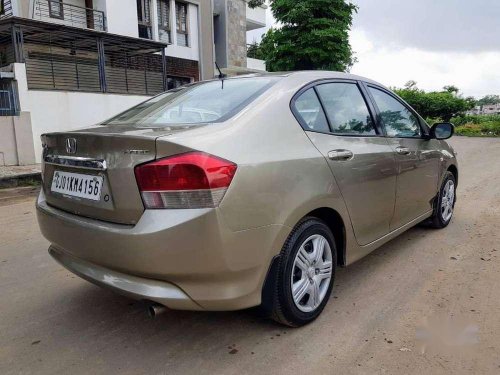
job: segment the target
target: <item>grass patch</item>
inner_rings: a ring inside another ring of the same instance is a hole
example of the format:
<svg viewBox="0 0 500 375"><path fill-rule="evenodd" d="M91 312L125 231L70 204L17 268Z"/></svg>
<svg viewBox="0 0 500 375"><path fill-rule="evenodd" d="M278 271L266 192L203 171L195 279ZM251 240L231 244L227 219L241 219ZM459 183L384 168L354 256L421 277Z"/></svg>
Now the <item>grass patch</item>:
<svg viewBox="0 0 500 375"><path fill-rule="evenodd" d="M481 124L468 123L463 125L457 126L455 130L455 134L464 136L485 137L500 137L500 122L486 122Z"/></svg>
<svg viewBox="0 0 500 375"><path fill-rule="evenodd" d="M455 133L458 135L480 137L500 137L500 115L466 115L452 118L451 122L456 125Z"/></svg>

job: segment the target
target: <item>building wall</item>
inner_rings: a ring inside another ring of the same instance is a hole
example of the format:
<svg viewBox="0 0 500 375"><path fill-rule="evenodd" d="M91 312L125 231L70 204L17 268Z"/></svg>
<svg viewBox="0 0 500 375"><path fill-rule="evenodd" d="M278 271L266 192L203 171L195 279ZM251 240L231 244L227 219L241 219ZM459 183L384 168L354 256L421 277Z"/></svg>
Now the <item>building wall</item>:
<svg viewBox="0 0 500 375"><path fill-rule="evenodd" d="M107 20L108 32L115 34L123 35L133 37L138 37L138 25L136 0L93 0L94 8L105 12Z"/></svg>
<svg viewBox="0 0 500 375"><path fill-rule="evenodd" d="M199 36L200 52L200 68L201 80L210 79L214 77L214 63L215 59L214 46L214 17L213 19L214 7L213 0L203 0L198 4L200 24Z"/></svg>
<svg viewBox="0 0 500 375"><path fill-rule="evenodd" d="M41 134L48 132L73 130L95 124L111 117L130 107L148 99L148 96L74 92L60 91L28 90L26 76L25 64L15 63L14 67L15 77L18 87L20 107L22 111L30 113L33 140L36 162L40 163L42 150L40 139Z"/></svg>
<svg viewBox="0 0 500 375"><path fill-rule="evenodd" d="M226 5L226 0L214 0L214 14L216 15L214 18L214 30L215 60L221 68L225 68L228 66L227 45L227 28Z"/></svg>
<svg viewBox="0 0 500 375"><path fill-rule="evenodd" d="M17 116L0 116L0 127L2 130L2 135L0 138L0 166L5 165L27 165L35 163L35 155L30 113L22 112Z"/></svg>
<svg viewBox="0 0 500 375"><path fill-rule="evenodd" d="M198 61L186 60L167 56L167 76L173 76L186 77L193 78L197 82L200 78Z"/></svg>
<svg viewBox="0 0 500 375"><path fill-rule="evenodd" d="M256 70L266 70L262 62L247 59L247 50L246 46L247 36L247 31L262 27L265 25L266 6L259 7L254 9L249 8L247 4L248 0L214 0L214 11L215 15L214 24L214 34L215 52L216 60L220 67L225 69L225 73L230 74L242 74Z"/></svg>
<svg viewBox="0 0 500 375"><path fill-rule="evenodd" d="M199 62L199 78L204 79L213 78L214 74L213 8L213 0L182 0L189 3L189 46L185 47L176 45L175 16L175 0L170 0L171 10L171 32L172 44L166 49L166 55ZM133 37L138 37L138 24L136 0L93 0L94 9L105 12L106 17L107 29L109 33ZM22 17L40 19L33 15L33 6L37 0L12 0L13 4L14 14ZM158 40L156 0L151 0L153 34L154 40ZM70 25L70 22L47 17L43 17L42 21ZM85 7L85 0L62 0L66 3Z"/></svg>
<svg viewBox="0 0 500 375"><path fill-rule="evenodd" d="M257 59L251 58L247 58L247 68L253 70L262 71L266 71L265 61Z"/></svg>
<svg viewBox="0 0 500 375"><path fill-rule="evenodd" d="M0 166L8 165L18 165L17 150L15 133L13 116L0 116L0 129L2 129L2 135L0 138Z"/></svg>
<svg viewBox="0 0 500 375"><path fill-rule="evenodd" d="M246 67L247 60L246 51L246 2L243 0L227 0L227 37L228 59L228 67L234 66L237 67Z"/></svg>

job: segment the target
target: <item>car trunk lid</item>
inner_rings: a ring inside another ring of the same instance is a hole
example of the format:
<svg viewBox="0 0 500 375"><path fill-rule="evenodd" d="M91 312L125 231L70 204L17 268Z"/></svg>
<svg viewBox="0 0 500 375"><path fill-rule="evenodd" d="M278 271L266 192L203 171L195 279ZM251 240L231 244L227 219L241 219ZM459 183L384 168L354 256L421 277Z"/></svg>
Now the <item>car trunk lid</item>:
<svg viewBox="0 0 500 375"><path fill-rule="evenodd" d="M156 138L188 129L154 128L139 128L132 126L122 125L118 126L99 126L72 132L43 134L42 138L43 148L43 188L48 204L76 215L123 224L136 224L145 210L134 174L134 166L156 159ZM100 183L100 194L91 199L82 195L91 185L91 179ZM171 155L188 151L184 147L169 142L167 154ZM55 192L62 186L67 190ZM64 176L64 187L61 182Z"/></svg>

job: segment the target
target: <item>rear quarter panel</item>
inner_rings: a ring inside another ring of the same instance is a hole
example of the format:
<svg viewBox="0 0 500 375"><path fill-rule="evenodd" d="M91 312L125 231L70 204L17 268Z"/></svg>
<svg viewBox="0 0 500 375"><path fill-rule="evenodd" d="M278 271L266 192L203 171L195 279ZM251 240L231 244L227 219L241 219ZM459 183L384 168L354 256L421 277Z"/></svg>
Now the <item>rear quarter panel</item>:
<svg viewBox="0 0 500 375"><path fill-rule="evenodd" d="M343 218L349 238L351 231L346 208L330 169L322 154L315 148L293 115L290 109L291 98L303 86L311 80L292 76L282 80L237 115L225 123L211 125L188 132L161 138L157 146L158 156L162 154L162 140L175 142L187 147L207 152L234 162L238 165L236 174L220 206L220 210L227 225L233 231L242 231L270 225L281 225L286 235L280 234L280 239L270 251L272 255L279 253L286 237L299 220L308 213L317 208L328 207L335 209Z"/></svg>

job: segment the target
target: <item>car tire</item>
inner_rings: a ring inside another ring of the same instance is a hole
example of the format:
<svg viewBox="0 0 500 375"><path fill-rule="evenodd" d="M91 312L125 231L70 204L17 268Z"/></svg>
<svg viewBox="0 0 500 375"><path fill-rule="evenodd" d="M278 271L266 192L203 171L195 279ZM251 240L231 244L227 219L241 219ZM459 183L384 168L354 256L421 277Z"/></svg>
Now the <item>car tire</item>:
<svg viewBox="0 0 500 375"><path fill-rule="evenodd" d="M271 318L280 323L292 327L298 327L306 324L316 319L321 313L329 299L334 281L337 256L334 237L331 231L325 223L317 218L307 217L300 222L292 231L282 249L276 270L272 301Z"/></svg>
<svg viewBox="0 0 500 375"><path fill-rule="evenodd" d="M433 228L440 229L446 227L451 221L456 200L456 180L454 176L451 172L447 171L445 175L434 206L434 211L428 222L429 226Z"/></svg>

